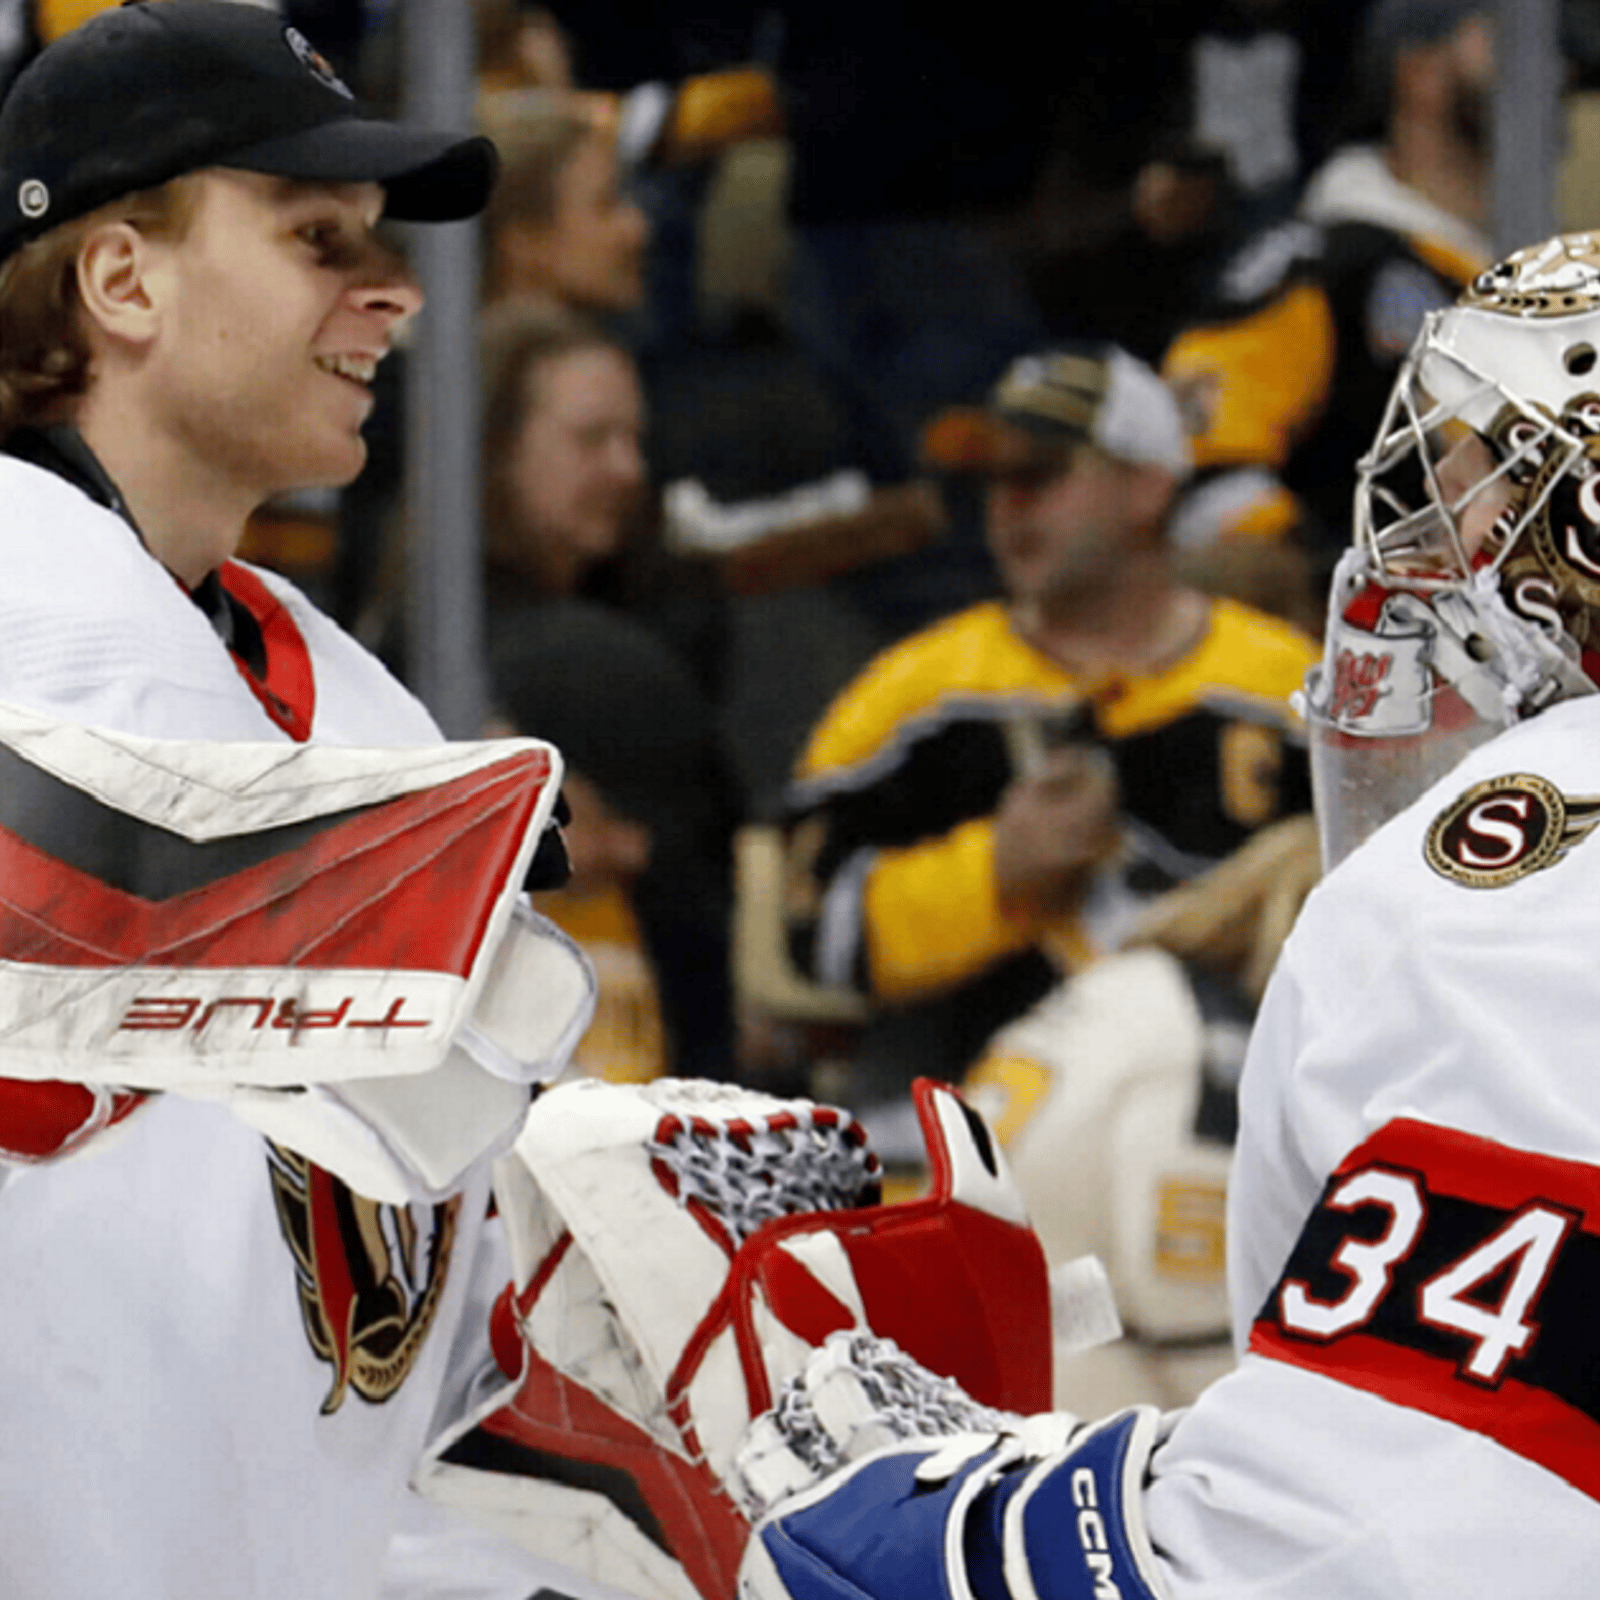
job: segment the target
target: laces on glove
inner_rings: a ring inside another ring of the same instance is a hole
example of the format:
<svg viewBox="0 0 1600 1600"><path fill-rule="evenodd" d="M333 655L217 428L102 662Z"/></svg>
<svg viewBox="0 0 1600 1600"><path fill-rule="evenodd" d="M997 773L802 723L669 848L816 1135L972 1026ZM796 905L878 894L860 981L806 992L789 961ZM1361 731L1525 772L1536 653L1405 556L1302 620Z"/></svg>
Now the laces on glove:
<svg viewBox="0 0 1600 1600"><path fill-rule="evenodd" d="M682 1102L690 1090L699 1091L710 1115L695 1115L691 1104L666 1117L647 1147L653 1168L664 1187L737 1246L766 1223L783 1216L848 1209L879 1203L881 1166L860 1125L846 1111L801 1101L775 1102L771 1115L746 1114L728 1120L719 1101L743 1105L736 1092L715 1084L694 1084L677 1080L677 1099Z"/></svg>
<svg viewBox="0 0 1600 1600"><path fill-rule="evenodd" d="M779 1393L773 1408L753 1422L735 1458L729 1484L754 1521L782 1501L880 1448L918 1439L949 1441L917 1467L918 1482L943 1483L984 1452L996 1451L993 1472L1024 1460L1039 1459L1062 1448L1079 1420L1063 1412L1024 1417L980 1405L953 1381L928 1371L888 1340L859 1330L832 1334Z"/></svg>

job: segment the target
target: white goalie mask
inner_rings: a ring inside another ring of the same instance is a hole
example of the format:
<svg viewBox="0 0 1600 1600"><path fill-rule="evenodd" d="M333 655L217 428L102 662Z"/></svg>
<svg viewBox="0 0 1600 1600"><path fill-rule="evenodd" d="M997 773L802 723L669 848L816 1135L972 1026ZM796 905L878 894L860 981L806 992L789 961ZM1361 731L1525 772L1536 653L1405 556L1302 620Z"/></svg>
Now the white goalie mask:
<svg viewBox="0 0 1600 1600"><path fill-rule="evenodd" d="M1375 441L1358 466L1354 540L1334 573L1324 659L1308 676L1305 704L1311 729L1316 804L1328 868L1485 739L1558 701L1594 692L1600 673L1600 235L1561 236L1517 252L1480 275L1452 308L1428 315L1396 381Z"/></svg>

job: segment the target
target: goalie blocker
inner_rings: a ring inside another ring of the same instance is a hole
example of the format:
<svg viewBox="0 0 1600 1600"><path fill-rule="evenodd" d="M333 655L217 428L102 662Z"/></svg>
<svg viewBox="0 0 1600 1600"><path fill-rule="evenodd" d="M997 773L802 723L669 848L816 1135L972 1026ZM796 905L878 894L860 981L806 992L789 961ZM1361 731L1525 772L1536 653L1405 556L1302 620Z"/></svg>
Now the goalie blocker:
<svg viewBox="0 0 1600 1600"><path fill-rule="evenodd" d="M237 1117L376 1200L397 1203L448 1195L474 1161L509 1144L525 1114L529 1084L560 1072L593 1007L593 978L583 957L520 893L554 828L562 763L555 749L534 739L392 749L148 739L68 723L0 703L0 1130L0 1163L49 1161L84 1145L157 1092L226 1102Z"/></svg>

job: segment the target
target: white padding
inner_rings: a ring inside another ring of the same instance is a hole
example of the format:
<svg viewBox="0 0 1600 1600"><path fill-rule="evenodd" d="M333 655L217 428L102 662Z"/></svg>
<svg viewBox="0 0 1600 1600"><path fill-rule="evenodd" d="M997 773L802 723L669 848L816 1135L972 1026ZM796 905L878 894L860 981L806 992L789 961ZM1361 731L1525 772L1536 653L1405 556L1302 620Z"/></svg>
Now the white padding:
<svg viewBox="0 0 1600 1600"><path fill-rule="evenodd" d="M1014 1078L1031 1072L1028 1114L1008 1125L1005 1106L991 1107L985 1087L971 1094L1008 1133L1007 1154L1048 1260L1055 1263L1092 1255L1104 1262L1121 1316L1131 1329L1151 1340L1223 1337L1227 1324L1221 1257L1221 1206L1231 1155L1225 1146L1198 1141L1193 1134L1204 1042L1201 1016L1180 963L1161 950L1143 949L1107 957L1078 973L996 1037L985 1059L1007 1065Z"/></svg>
<svg viewBox="0 0 1600 1600"><path fill-rule="evenodd" d="M1027 1204L997 1143L990 1137L986 1151L994 1163L993 1171L981 1152L959 1098L952 1093L938 1093L931 1097L946 1156L951 1166L951 1200L1025 1228L1030 1222Z"/></svg>
<svg viewBox="0 0 1600 1600"><path fill-rule="evenodd" d="M532 738L373 748L334 745L171 740L146 738L68 723L0 701L0 739L30 763L98 799L104 805L197 842L265 830L378 803L445 783L531 750L552 757L557 780L561 767L554 747Z"/></svg>
<svg viewBox="0 0 1600 1600"><path fill-rule="evenodd" d="M676 1561L654 1543L603 1495L542 1480L434 1463L415 1479L417 1489L436 1503L455 1510L483 1528L549 1559L569 1566L610 1587L641 1600L702 1600Z"/></svg>
<svg viewBox="0 0 1600 1600"><path fill-rule="evenodd" d="M708 1464L720 1480L725 1477L749 1422L752 1410L746 1388L744 1367L732 1327L722 1330L708 1345L689 1385L689 1409L694 1421L695 1434Z"/></svg>
<svg viewBox="0 0 1600 1600"><path fill-rule="evenodd" d="M537 1101L514 1149L571 1230L575 1243L591 1261L618 1316L638 1350L656 1393L665 1394L675 1368L727 1277L729 1256L652 1172L648 1146L667 1111L693 1118L695 1094L717 1094L716 1117L769 1115L783 1104L763 1095L669 1080L646 1086L615 1086L594 1080L577 1080L551 1088Z"/></svg>
<svg viewBox="0 0 1600 1600"><path fill-rule="evenodd" d="M555 805L563 766L557 750L535 739L392 747L148 739L83 727L0 703L0 743L103 805L193 842L241 836L371 806L517 762L531 814L519 837L509 837L499 877L459 905L439 908L481 933L468 950L468 971L298 967L273 957L250 965L250 944L235 967L176 966L153 950L113 965L43 965L16 958L0 962L0 1075L149 1090L223 1100L248 1124L337 1174L359 1192L392 1204L443 1195L474 1161L506 1147L525 1117L529 1083L560 1072L593 1012L595 984L588 962L568 938L527 906L520 886ZM399 866L408 871L428 863L421 845Z"/></svg>
<svg viewBox="0 0 1600 1600"><path fill-rule="evenodd" d="M830 1230L798 1234L782 1241L778 1247L797 1261L850 1311L857 1326L868 1326L867 1315L851 1262L837 1234Z"/></svg>
<svg viewBox="0 0 1600 1600"><path fill-rule="evenodd" d="M521 900L514 907L510 923L492 959L473 1013L461 1039L462 1047L487 1071L518 1084L551 1080L563 1071L594 1014L598 984L586 954L557 926Z"/></svg>

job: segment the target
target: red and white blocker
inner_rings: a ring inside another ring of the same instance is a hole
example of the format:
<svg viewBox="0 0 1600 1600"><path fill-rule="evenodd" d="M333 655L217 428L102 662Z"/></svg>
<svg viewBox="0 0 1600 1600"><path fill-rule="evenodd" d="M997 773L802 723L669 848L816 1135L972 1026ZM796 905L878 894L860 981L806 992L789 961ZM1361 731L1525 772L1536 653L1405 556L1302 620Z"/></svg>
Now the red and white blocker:
<svg viewBox="0 0 1600 1600"><path fill-rule="evenodd" d="M225 1099L238 1116L377 1199L396 1202L445 1194L469 1164L516 1131L531 1082L559 1070L592 1010L592 979L580 955L518 895L555 803L562 767L553 747L531 740L394 749L151 740L107 733L0 706L0 1158L36 1162L73 1150L159 1092Z"/></svg>
<svg viewBox="0 0 1600 1600"><path fill-rule="evenodd" d="M643 1600L730 1600L750 1524L727 1484L746 1431L832 1334L857 1328L884 1337L985 1406L1021 1412L1048 1408L1051 1391L1051 1298L1044 1256L989 1131L950 1088L924 1080L914 1090L934 1181L926 1199L878 1205L878 1164L848 1112L722 1086L667 1079L641 1087L575 1081L544 1092L495 1182L517 1272L493 1319L497 1361L516 1387L489 1400L438 1445L417 1486L503 1535Z"/></svg>

